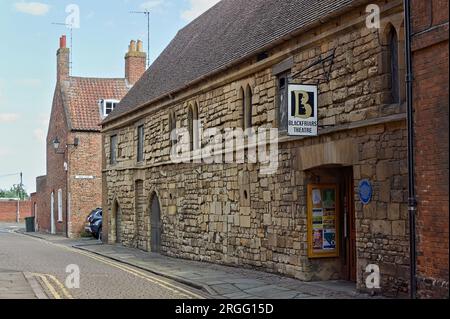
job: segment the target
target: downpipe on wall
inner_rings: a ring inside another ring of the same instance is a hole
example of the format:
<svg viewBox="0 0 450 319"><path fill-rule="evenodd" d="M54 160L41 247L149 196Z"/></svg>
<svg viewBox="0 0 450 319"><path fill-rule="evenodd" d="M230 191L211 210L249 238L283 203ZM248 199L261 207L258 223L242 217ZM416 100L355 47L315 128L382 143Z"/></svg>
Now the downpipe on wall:
<svg viewBox="0 0 450 319"><path fill-rule="evenodd" d="M410 244L410 299L416 299L417 280L416 277L416 220L417 204L415 188L414 163L414 128L413 93L412 53L411 48L411 0L404 0L404 12L405 16L404 20L405 26L405 45L406 71L406 88L407 108L408 142L408 204L409 222Z"/></svg>

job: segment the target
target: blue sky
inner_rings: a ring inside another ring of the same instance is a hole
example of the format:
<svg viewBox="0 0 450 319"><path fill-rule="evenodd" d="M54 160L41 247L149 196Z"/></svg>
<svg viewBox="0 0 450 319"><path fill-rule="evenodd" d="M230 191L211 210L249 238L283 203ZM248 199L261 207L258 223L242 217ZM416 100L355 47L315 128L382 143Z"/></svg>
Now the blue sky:
<svg viewBox="0 0 450 319"><path fill-rule="evenodd" d="M80 11L80 28L74 30L73 45L73 75L80 76L109 77L124 77L124 56L131 39L141 39L146 41L146 19L144 15L131 15L130 11L151 10L151 40L150 56L152 62L175 35L177 31L203 12L215 4L218 0L74 0L48 0L44 1L2 0L0 6L0 188L8 188L19 181L19 175L7 177L5 175L23 172L26 189L30 192L35 192L35 177L46 174L45 155L45 141L56 78L56 51L59 45L59 37L66 33L69 41L69 32L67 28L51 23L64 23L69 13L65 13L67 6L73 4L77 5Z"/></svg>

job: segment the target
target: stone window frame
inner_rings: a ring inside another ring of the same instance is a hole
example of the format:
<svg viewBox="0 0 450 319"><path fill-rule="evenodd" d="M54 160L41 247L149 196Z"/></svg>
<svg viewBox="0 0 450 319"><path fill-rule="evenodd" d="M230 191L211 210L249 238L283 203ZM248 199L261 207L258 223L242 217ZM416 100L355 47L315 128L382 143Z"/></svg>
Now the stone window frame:
<svg viewBox="0 0 450 319"><path fill-rule="evenodd" d="M116 133L114 133L109 136L110 141L109 154L109 164L112 166L116 165L118 162L118 134ZM113 140L115 140L115 145L114 143L113 145ZM115 146L113 149L114 144Z"/></svg>
<svg viewBox="0 0 450 319"><path fill-rule="evenodd" d="M253 94L254 90L252 87L251 83L247 82L240 85L239 86L237 94L238 100L238 104L240 119L240 123L241 127L244 131L249 128L253 128Z"/></svg>
<svg viewBox="0 0 450 319"><path fill-rule="evenodd" d="M144 150L145 130L145 126L142 124L137 127L137 148L136 153L137 151L136 158L138 163L140 163L144 162Z"/></svg>
<svg viewBox="0 0 450 319"><path fill-rule="evenodd" d="M276 79L277 83L276 90L277 94L275 104L276 102L276 126L278 129L280 135L287 135L288 131L288 98L289 100L288 91L288 85L289 83L291 70L282 73L277 75ZM285 124L281 123L281 107L285 108ZM284 79L284 87L281 87L280 83ZM281 101L282 96L284 99L284 101Z"/></svg>
<svg viewBox="0 0 450 319"><path fill-rule="evenodd" d="M381 54L381 59L379 62L379 72L381 75L385 75L385 84L384 86L387 92L384 98L384 104L399 105L403 104L406 100L406 75L405 52L405 34L403 17L401 15L392 16L383 20L379 32L380 36ZM397 40L396 47L397 55L397 59L395 67L397 71L397 81L398 85L396 94L398 94L396 102L393 96L392 79L393 60L391 58L392 43L391 40L394 34Z"/></svg>
<svg viewBox="0 0 450 319"><path fill-rule="evenodd" d="M247 84L245 91L244 115L244 120L245 126L244 124L244 129L248 129L253 127L253 91L250 85L251 84Z"/></svg>
<svg viewBox="0 0 450 319"><path fill-rule="evenodd" d="M146 120L142 119L134 123L134 142L133 142L135 154L133 154L133 157L135 157L137 166L138 165L143 165L145 162L145 132L146 130L145 125L145 121ZM144 136L142 142L142 150L143 154L142 159L143 160L139 161L139 153L138 155L139 147L139 127L143 127L144 132Z"/></svg>
<svg viewBox="0 0 450 319"><path fill-rule="evenodd" d="M272 67L272 75L275 79L276 83L276 88L275 111L275 119L272 124L274 127L278 128L280 136L286 136L288 132L288 121L287 117L288 111L288 85L291 80L291 76L292 70L294 66L294 56L291 56L277 64ZM282 127L281 123L280 108L280 96L283 92L284 94L286 106L286 120L285 127ZM281 79L285 81L285 87L280 89L280 83Z"/></svg>
<svg viewBox="0 0 450 319"><path fill-rule="evenodd" d="M191 153L197 151L201 148L200 141L200 125L199 109L197 101L192 101L188 103L187 122L188 120L189 143L189 149Z"/></svg>
<svg viewBox="0 0 450 319"><path fill-rule="evenodd" d="M178 138L173 138L172 134L175 129L176 131L177 127L177 118L175 110L171 109L173 110L169 110L168 119L168 126L169 134L170 146L172 147L178 143Z"/></svg>

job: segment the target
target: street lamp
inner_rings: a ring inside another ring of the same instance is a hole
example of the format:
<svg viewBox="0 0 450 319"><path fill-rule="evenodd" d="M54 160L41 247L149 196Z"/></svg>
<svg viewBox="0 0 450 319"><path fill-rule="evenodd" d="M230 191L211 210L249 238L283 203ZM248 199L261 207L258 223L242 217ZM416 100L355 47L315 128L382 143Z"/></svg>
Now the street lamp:
<svg viewBox="0 0 450 319"><path fill-rule="evenodd" d="M60 144L60 142L57 137L53 140L53 145L56 152L59 148Z"/></svg>
<svg viewBox="0 0 450 319"><path fill-rule="evenodd" d="M61 143L60 142L58 138L59 137L55 137L55 139L53 141L53 146L56 154L65 154L65 151L61 152L58 151ZM79 138L74 138L74 143L72 144L66 144L66 148L68 148L68 146L72 146L77 147L79 146Z"/></svg>

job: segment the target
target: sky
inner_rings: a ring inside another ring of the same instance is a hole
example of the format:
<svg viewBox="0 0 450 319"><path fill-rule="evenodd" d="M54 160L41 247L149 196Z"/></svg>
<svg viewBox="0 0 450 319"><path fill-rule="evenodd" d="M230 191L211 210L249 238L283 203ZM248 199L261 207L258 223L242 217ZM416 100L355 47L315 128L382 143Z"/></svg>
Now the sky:
<svg viewBox="0 0 450 319"><path fill-rule="evenodd" d="M19 0L0 0L0 189L8 189L20 181L19 173L23 172L23 180L26 190L30 193L35 191L35 177L46 174L46 137L56 79L56 52L59 46L59 36L66 34L70 44L70 31L64 26L53 23L67 23L80 24L73 32L72 71L73 76L112 77L124 77L124 59L130 40L142 39L147 49L147 23L144 15L130 13L130 11L142 11L147 9L151 11L150 39L150 58L152 63L180 29L218 2L219 0L63 0L28 1ZM71 19L79 10L79 20Z"/></svg>

